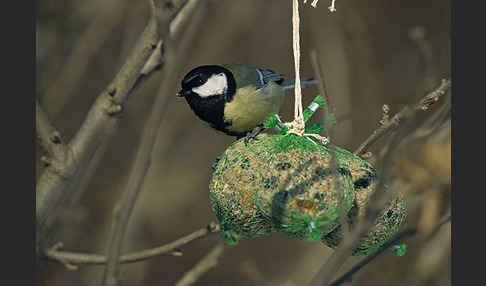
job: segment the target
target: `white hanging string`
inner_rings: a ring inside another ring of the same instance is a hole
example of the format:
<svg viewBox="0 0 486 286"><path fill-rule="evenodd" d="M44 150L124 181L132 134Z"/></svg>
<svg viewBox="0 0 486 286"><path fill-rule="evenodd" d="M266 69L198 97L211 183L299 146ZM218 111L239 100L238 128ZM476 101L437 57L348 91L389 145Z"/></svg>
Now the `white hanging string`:
<svg viewBox="0 0 486 286"><path fill-rule="evenodd" d="M294 119L292 122L284 124L292 128L287 132L296 134L300 136L307 136L316 138L324 144L329 143L328 139L317 134L304 134L305 130L305 123L303 115L302 104L302 94L300 76L300 26L299 9L299 5L298 0L293 0L293 11L292 15L293 31L293 52L294 56L295 76L295 96ZM317 4L317 1L314 0L312 4Z"/></svg>
<svg viewBox="0 0 486 286"><path fill-rule="evenodd" d="M329 12L333 12L337 11L335 7L335 0L332 0L331 6L330 6L327 8L331 11ZM319 0L315 1L316 2Z"/></svg>
<svg viewBox="0 0 486 286"><path fill-rule="evenodd" d="M293 2L292 25L293 23L293 53L294 57L295 77L295 98L294 115L294 119L291 123L287 123L288 126L292 126L288 133L293 133L301 136L304 134L305 124L303 116L302 105L302 94L300 76L300 35L299 33L300 29L299 6L298 0L292 0Z"/></svg>
<svg viewBox="0 0 486 286"><path fill-rule="evenodd" d="M300 133L300 125L304 125L304 122L302 110L302 94L300 78L300 28L299 7L298 0L293 0L293 16L292 20L293 24L293 47L295 70L295 99L294 120L296 124L297 131Z"/></svg>
<svg viewBox="0 0 486 286"><path fill-rule="evenodd" d="M331 4L332 5L327 8L331 11L329 12L333 12L337 11L335 7L335 0L332 0ZM313 0L313 2L311 4L312 7L316 8L317 6L317 4L319 0ZM304 0L304 4L307 3L307 0Z"/></svg>

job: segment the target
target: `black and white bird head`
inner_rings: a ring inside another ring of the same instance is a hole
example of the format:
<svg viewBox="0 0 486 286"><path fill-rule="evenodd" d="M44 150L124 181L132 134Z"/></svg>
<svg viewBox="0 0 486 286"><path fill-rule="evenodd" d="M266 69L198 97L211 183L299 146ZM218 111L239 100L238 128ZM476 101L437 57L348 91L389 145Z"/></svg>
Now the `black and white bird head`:
<svg viewBox="0 0 486 286"><path fill-rule="evenodd" d="M191 97L208 98L217 96L222 97L233 94L236 88L236 84L232 72L222 66L212 65L208 65L206 66L200 66L187 73L181 83L182 89L176 94L180 97Z"/></svg>

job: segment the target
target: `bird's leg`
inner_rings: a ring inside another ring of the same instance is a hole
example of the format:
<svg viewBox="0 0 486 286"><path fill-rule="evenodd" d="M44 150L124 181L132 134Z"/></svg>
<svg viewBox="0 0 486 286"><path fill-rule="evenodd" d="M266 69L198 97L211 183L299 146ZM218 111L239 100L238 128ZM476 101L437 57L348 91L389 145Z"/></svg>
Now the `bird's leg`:
<svg viewBox="0 0 486 286"><path fill-rule="evenodd" d="M250 132L248 132L244 140L245 146L247 145L250 140L251 139L255 139L258 134L259 134L265 129L262 124L257 126Z"/></svg>
<svg viewBox="0 0 486 286"><path fill-rule="evenodd" d="M253 130L247 133L246 136L240 135L236 136L236 140L240 140L240 139L244 138L245 147L247 145L250 139L253 139L265 129L263 126L263 124L260 125L256 126ZM215 172L217 164L220 160L222 155L218 155L220 156L217 156L215 161L212 165L211 163L211 167Z"/></svg>

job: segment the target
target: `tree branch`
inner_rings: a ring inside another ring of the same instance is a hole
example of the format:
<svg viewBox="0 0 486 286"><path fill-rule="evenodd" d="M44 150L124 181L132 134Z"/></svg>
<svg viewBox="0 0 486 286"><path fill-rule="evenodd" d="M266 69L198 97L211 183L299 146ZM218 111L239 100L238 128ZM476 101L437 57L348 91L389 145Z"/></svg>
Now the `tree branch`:
<svg viewBox="0 0 486 286"><path fill-rule="evenodd" d="M382 125L371 134L353 153L360 156L366 152L368 148L384 135L389 132L395 129L399 126L400 122L404 115L405 109L398 113L390 120L386 123ZM445 95L446 91L451 87L451 79L443 79L440 86L420 100L418 104L413 107L413 110L427 110L428 108L439 100L441 96Z"/></svg>
<svg viewBox="0 0 486 286"><path fill-rule="evenodd" d="M325 101L325 105L322 109L323 115L323 125L324 133L327 137L330 143L328 145L331 156L330 161L330 167L333 173L334 178L333 181L333 185L335 189L340 194L338 200L338 205L343 206L344 197L343 196L345 192L343 191L339 182L339 177L337 174L338 167L337 167L335 146L332 142L334 126L329 123L330 114L334 114L334 108L327 93L323 73L321 67L319 63L319 59L316 50L312 50L310 54L312 67L313 67L315 77L318 81L318 89L320 94ZM349 228L348 221L344 218L346 218L346 212L345 207L339 207L339 216L338 221L342 228L345 236L349 233Z"/></svg>
<svg viewBox="0 0 486 286"><path fill-rule="evenodd" d="M354 228L349 234L350 235L344 237L337 248L312 280L310 285L316 286L319 285L328 285L329 282L342 265L351 254L352 249L356 247L360 240L373 226L381 210L386 207L386 203L391 199L394 193L393 191L385 192L384 182L388 173L384 172L378 183L376 189L370 197L368 206L363 217L359 219ZM386 167L389 167L392 155L399 143L402 134L397 133L390 145L384 159ZM409 127L406 125L402 125L403 131L405 127ZM390 170L387 168L382 168L385 170Z"/></svg>
<svg viewBox="0 0 486 286"><path fill-rule="evenodd" d="M352 277L359 271L367 265L390 247L407 238L414 236L419 233L419 229L415 228L405 230L399 234L392 240L384 244L382 248L370 255L365 258L347 272L330 284L330 286L338 286L348 281L351 281ZM442 218L435 228L436 231L444 224L451 220L451 215L449 214Z"/></svg>
<svg viewBox="0 0 486 286"><path fill-rule="evenodd" d="M112 130L116 128L117 120L112 115L121 111L121 104L125 101L124 92L132 82L131 79L136 75L144 62L146 57L150 54L152 42L155 37L155 24L153 20L149 20L149 24L142 35L139 43L129 59L107 89L100 95L91 108L83 124L75 136L69 144L73 152L70 159L63 167L63 171L68 175L64 177L59 176L48 168L44 172L41 176L36 188L36 216L38 224L43 225L51 212L66 196L70 195L65 192L69 186L72 178L82 163L89 161L99 145L103 140L107 140L105 134L108 129Z"/></svg>
<svg viewBox="0 0 486 286"><path fill-rule="evenodd" d="M136 88L144 81L155 71L161 68L163 63L162 52L164 44L162 38L157 44L155 49L140 72L140 73L131 90L129 93L131 95ZM180 10L172 21L170 25L169 30L171 37L173 37L180 34L180 32L184 26L186 26L191 16L199 2L199 0L188 0L186 4Z"/></svg>
<svg viewBox="0 0 486 286"><path fill-rule="evenodd" d="M167 55L166 57L167 65L171 70L166 70L165 77L153 106L151 113L142 135L142 139L136 154L136 159L131 171L119 211L116 211L115 216L114 225L109 243L107 258L107 266L105 270L103 281L103 285L110 286L118 285L119 269L119 260L128 223L142 185L151 163L151 158L157 137L158 131L167 108L170 91L173 90L177 81L178 70L180 61L185 57L185 50L199 25L196 26L195 23L199 24L204 9L199 9L197 15L193 19L191 29L186 30L183 41L177 48L177 54L171 43L166 41Z"/></svg>
<svg viewBox="0 0 486 286"><path fill-rule="evenodd" d="M73 196L70 202L73 203L81 196L92 177L93 173L95 173L109 143L108 139L100 145L87 166L77 174L73 187L78 189L73 190ZM159 40L156 47L142 69L139 75L128 94L130 97L136 89L156 71L162 67L163 61L162 54L163 46L163 40ZM189 21L190 17L196 6L199 0L188 0L186 4L181 8L170 24L170 36L176 36L180 34L182 29Z"/></svg>
<svg viewBox="0 0 486 286"><path fill-rule="evenodd" d="M124 17L124 11L129 3L129 1L124 1L110 0L105 2L102 10L97 11L97 14L76 41L72 51L54 81L46 90L41 98L41 103L50 103L44 107L52 119L56 119L58 115L70 98L79 81L82 77L92 59L105 42L99 39L107 39L109 34L120 24ZM63 94L63 96L58 95Z"/></svg>
<svg viewBox="0 0 486 286"><path fill-rule="evenodd" d="M409 133L411 127L410 124L411 119L414 118L418 111L426 109L438 100L440 95L444 94L446 90L450 87L450 81L444 80L438 89L422 98L414 108L405 107L400 113L395 116L400 122L400 128L391 141L385 154L383 160L384 164L382 169L385 170L377 185L376 189L369 198L369 203L364 215L357 223L355 227L349 236L343 238L340 244L336 250L321 268L311 282L311 285L327 285L334 275L349 256L352 250L360 240L362 236L366 234L373 226L381 211L392 198L395 192L393 191L386 191L384 182L387 181L387 176L389 176L389 172L392 168L394 153L402 141L403 137Z"/></svg>
<svg viewBox="0 0 486 286"><path fill-rule="evenodd" d="M211 222L205 227L195 231L192 233L165 245L149 249L126 254L120 257L120 263L131 263L146 260L170 253L177 249L198 239L203 238L211 234L219 232L220 228L218 224L214 222ZM106 264L107 260L106 256L95 254L91 254L81 253L62 251L54 247L48 250L47 250L44 258L51 260L74 265L86 264L87 265L102 265Z"/></svg>
<svg viewBox="0 0 486 286"><path fill-rule="evenodd" d="M66 159L68 153L68 149L62 140L60 133L52 126L47 116L36 99L36 131L38 136L40 140L41 145L47 152L50 157L49 159L49 164L55 169L61 170L64 163Z"/></svg>
<svg viewBox="0 0 486 286"><path fill-rule="evenodd" d="M72 140L68 143L68 147L71 151L67 157L65 163L60 170L62 174L50 167L43 172L36 186L36 218L38 227L41 231L38 235L42 240L49 225L45 223L62 200L72 195L70 188L73 180L79 170L87 165L102 142L111 138L119 123L118 117L114 116L122 111L122 106L128 98L129 93L141 70L152 53L156 46L158 39L156 18L152 17L138 41L131 54L114 79L98 97L90 109L83 123ZM179 4L185 1L179 0Z"/></svg>

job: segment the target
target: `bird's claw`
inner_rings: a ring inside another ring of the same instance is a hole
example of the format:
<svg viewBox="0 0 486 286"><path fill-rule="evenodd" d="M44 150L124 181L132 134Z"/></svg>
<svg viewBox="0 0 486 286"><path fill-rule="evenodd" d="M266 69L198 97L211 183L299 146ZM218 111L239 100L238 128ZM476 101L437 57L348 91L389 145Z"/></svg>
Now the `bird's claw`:
<svg viewBox="0 0 486 286"><path fill-rule="evenodd" d="M261 126L257 126L250 132L248 132L244 139L244 143L246 147L247 146L250 140L256 138L258 134L260 134L265 128Z"/></svg>

